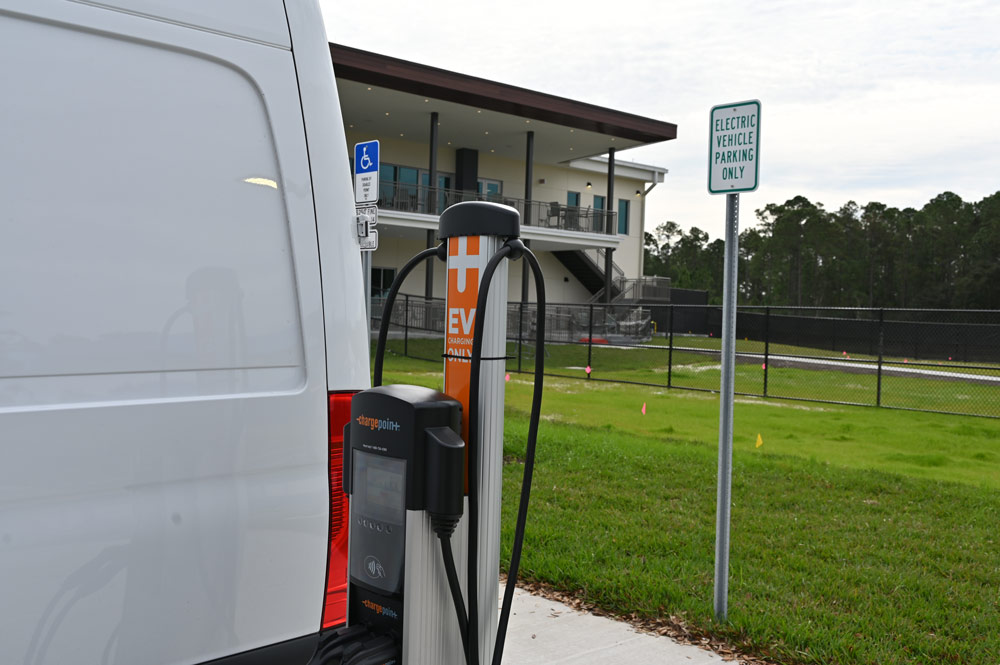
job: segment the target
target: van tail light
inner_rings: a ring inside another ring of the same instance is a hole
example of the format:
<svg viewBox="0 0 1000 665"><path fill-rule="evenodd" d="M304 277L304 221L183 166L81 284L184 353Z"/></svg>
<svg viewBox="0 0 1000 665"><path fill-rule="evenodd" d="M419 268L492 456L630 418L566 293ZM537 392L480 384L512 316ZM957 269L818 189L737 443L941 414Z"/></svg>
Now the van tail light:
<svg viewBox="0 0 1000 665"><path fill-rule="evenodd" d="M350 420L352 392L329 393L328 404L328 420L329 430L328 445L329 467L329 537L328 566L324 607L322 617L322 630L346 623L348 574L347 568L349 512L348 497L343 491L343 430Z"/></svg>

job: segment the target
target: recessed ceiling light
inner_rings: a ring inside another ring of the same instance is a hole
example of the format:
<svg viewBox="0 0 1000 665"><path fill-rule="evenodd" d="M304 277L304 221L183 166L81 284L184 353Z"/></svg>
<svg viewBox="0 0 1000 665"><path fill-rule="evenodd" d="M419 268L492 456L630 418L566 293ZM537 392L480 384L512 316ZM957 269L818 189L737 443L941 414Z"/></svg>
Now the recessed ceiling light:
<svg viewBox="0 0 1000 665"><path fill-rule="evenodd" d="M496 152L495 151L495 150L491 148L490 151L492 153Z"/></svg>
<svg viewBox="0 0 1000 665"><path fill-rule="evenodd" d="M572 147L570 147L569 150L572 151L575 149Z"/></svg>
<svg viewBox="0 0 1000 665"><path fill-rule="evenodd" d="M389 116L390 114L389 112L385 112L385 116Z"/></svg>
<svg viewBox="0 0 1000 665"><path fill-rule="evenodd" d="M353 126L355 125L351 124L350 123L349 128L353 128L352 129L355 127Z"/></svg>
<svg viewBox="0 0 1000 665"><path fill-rule="evenodd" d="M404 133L400 133L399 135L400 137L404 137Z"/></svg>
<svg viewBox="0 0 1000 665"><path fill-rule="evenodd" d="M531 120L530 122L530 118L529 120L525 120L526 125L527 124L530 124Z"/></svg>
<svg viewBox="0 0 1000 665"><path fill-rule="evenodd" d="M571 132L569 133L573 133L576 131L573 129L568 130Z"/></svg>
<svg viewBox="0 0 1000 665"><path fill-rule="evenodd" d="M372 90L372 87L367 87L367 90L370 91Z"/></svg>
<svg viewBox="0 0 1000 665"><path fill-rule="evenodd" d="M484 131L485 135L489 135L489 131L485 131L485 133Z"/></svg>
<svg viewBox="0 0 1000 665"><path fill-rule="evenodd" d="M477 114L481 114L482 111L481 110L477 110Z"/></svg>
<svg viewBox="0 0 1000 665"><path fill-rule="evenodd" d="M430 100L425 98L423 101L425 102L423 103L428 103L429 101Z"/></svg>

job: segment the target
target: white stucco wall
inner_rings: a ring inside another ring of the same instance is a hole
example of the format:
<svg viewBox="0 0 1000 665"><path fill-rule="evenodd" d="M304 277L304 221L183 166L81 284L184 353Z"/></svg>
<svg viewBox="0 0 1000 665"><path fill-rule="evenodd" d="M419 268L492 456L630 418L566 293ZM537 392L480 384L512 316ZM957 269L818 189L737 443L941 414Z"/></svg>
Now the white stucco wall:
<svg viewBox="0 0 1000 665"><path fill-rule="evenodd" d="M545 281L547 302L556 303L575 303L586 302L591 295L550 252L536 252ZM394 268L398 271L410 258L425 248L424 243L416 240L380 236L379 249L373 254L372 263L373 268ZM424 296L426 267L422 264L413 270L399 292L414 296ZM520 260L510 263L508 274L508 302L518 302L521 297L522 269ZM443 262L434 261L434 297L445 298L445 266ZM534 286L532 281L529 285L529 302L535 302Z"/></svg>

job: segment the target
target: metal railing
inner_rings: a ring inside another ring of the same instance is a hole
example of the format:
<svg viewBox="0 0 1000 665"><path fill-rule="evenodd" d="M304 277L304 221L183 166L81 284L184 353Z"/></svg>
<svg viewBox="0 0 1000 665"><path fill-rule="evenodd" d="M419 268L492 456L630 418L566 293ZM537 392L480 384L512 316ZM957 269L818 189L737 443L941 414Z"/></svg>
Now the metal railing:
<svg viewBox="0 0 1000 665"><path fill-rule="evenodd" d="M740 307L737 316L735 391L742 396L855 405L1000 418L1000 311L766 307ZM549 304L546 313L546 373L555 376L717 393L720 387L722 311L720 306L590 304ZM392 351L413 357L439 361L443 350L444 301L402 295L392 313ZM533 303L508 303L508 371L529 371L538 314Z"/></svg>
<svg viewBox="0 0 1000 665"><path fill-rule="evenodd" d="M671 299L671 287L670 278L664 277L652 277L626 278L617 270L612 284L618 293L612 298L611 303L637 303L641 301L645 304L650 304L650 301L669 303ZM593 303L604 302L604 288L601 288L587 301Z"/></svg>
<svg viewBox="0 0 1000 665"><path fill-rule="evenodd" d="M671 282L669 277L652 276L626 280L624 288L619 296L619 300L636 300L670 302L671 298Z"/></svg>
<svg viewBox="0 0 1000 665"><path fill-rule="evenodd" d="M604 271L606 252L605 248L587 248L584 253L600 270ZM615 283L619 283L625 281L625 272L618 264L613 262L612 265L612 278Z"/></svg>
<svg viewBox="0 0 1000 665"><path fill-rule="evenodd" d="M403 184L392 181L381 181L379 207L388 210L438 215L446 208L458 202L478 200L500 203L516 208L521 215L521 223L525 225L589 233L614 235L617 231L617 212L563 205L557 202L547 202L528 200L500 195L485 194L469 191L432 187L414 184Z"/></svg>

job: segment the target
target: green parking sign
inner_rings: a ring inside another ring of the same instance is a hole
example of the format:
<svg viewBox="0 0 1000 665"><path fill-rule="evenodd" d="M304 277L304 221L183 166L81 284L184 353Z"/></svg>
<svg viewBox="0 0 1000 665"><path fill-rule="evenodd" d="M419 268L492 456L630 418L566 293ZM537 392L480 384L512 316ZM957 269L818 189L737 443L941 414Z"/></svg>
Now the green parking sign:
<svg viewBox="0 0 1000 665"><path fill-rule="evenodd" d="M738 103L719 105L712 108L710 118L710 138L708 191L712 194L723 194L754 191L758 188L760 120L761 104L757 99Z"/></svg>

